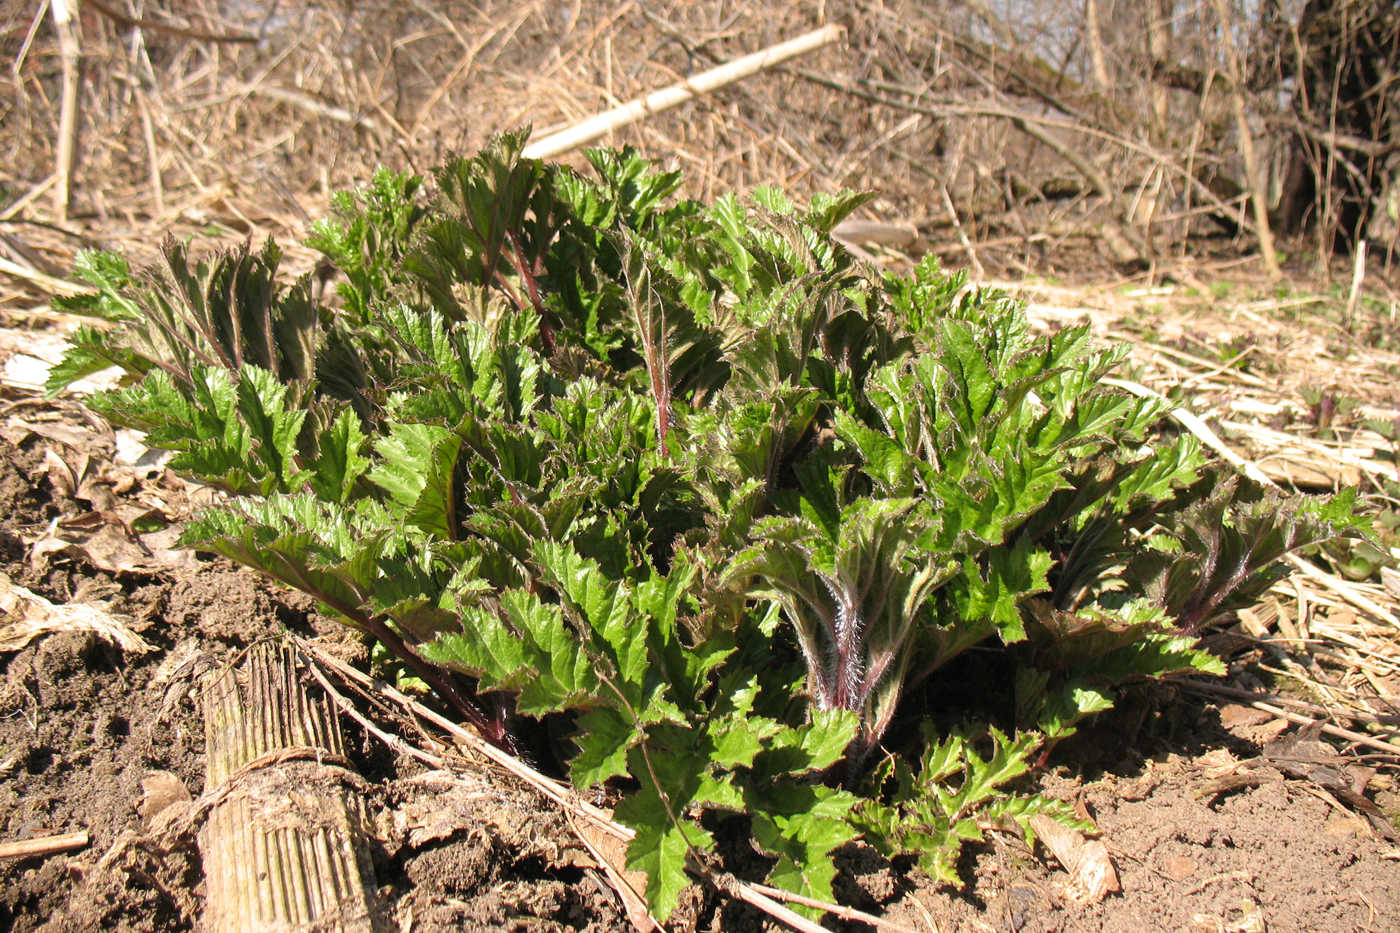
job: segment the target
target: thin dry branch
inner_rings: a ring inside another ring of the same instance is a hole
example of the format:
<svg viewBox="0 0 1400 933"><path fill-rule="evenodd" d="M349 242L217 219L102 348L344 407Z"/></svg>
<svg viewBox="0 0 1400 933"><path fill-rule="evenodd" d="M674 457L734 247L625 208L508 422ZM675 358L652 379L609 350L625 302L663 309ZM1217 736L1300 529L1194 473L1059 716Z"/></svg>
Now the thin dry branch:
<svg viewBox="0 0 1400 933"><path fill-rule="evenodd" d="M574 126L529 144L523 152L526 158L546 158L564 153L595 140L612 131L705 94L787 60L834 42L844 34L840 26L827 26L708 71L588 119Z"/></svg>
<svg viewBox="0 0 1400 933"><path fill-rule="evenodd" d="M106 4L101 0L82 0L104 16L124 27L162 32L183 38L204 42L244 44L253 44L261 41L259 36L247 33L215 33L164 23L148 18L131 16Z"/></svg>
<svg viewBox="0 0 1400 933"><path fill-rule="evenodd" d="M58 36L62 73L62 85L58 134L55 150L55 212L60 223L66 220L71 200L72 175L77 142L79 74L81 62L81 50L74 20L73 0L50 0L50 9Z"/></svg>
<svg viewBox="0 0 1400 933"><path fill-rule="evenodd" d="M1257 158L1243 90L1240 86L1241 70L1233 33L1233 23L1226 0L1213 0L1219 24L1220 43L1228 66L1231 85L1231 97L1248 184L1250 189L1256 230L1265 267L1270 277L1276 280L1281 275L1268 217L1267 197Z"/></svg>
<svg viewBox="0 0 1400 933"><path fill-rule="evenodd" d="M0 860L15 858L23 858L52 855L85 847L89 842L89 834L84 831L59 834L0 843Z"/></svg>

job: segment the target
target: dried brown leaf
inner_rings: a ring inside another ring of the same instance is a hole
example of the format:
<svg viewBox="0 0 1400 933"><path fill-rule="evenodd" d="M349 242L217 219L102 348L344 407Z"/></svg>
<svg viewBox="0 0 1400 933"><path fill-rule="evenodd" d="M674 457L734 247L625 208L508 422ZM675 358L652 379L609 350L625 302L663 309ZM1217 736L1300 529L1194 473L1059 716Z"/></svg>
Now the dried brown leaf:
<svg viewBox="0 0 1400 933"><path fill-rule="evenodd" d="M154 647L130 629L120 617L99 606L88 603L71 603L58 605L12 582L7 576L0 574L0 651L13 651L21 649L36 637L50 632L69 631L91 631L125 651L141 653L153 651Z"/></svg>
<svg viewBox="0 0 1400 933"><path fill-rule="evenodd" d="M1232 731L1241 727L1256 726L1267 722L1274 717L1270 713L1240 704L1228 704L1221 708L1219 713L1222 726Z"/></svg>
<svg viewBox="0 0 1400 933"><path fill-rule="evenodd" d="M144 826L151 833L159 835L188 810L192 797L179 777L171 772L163 770L151 770L141 779L142 797L136 808Z"/></svg>
<svg viewBox="0 0 1400 933"><path fill-rule="evenodd" d="M1075 904L1096 904L1109 893L1120 890L1117 873L1105 845L1099 840L1086 841L1082 834L1042 815L1031 817L1031 827L1040 839L1071 876L1064 889L1064 896Z"/></svg>
<svg viewBox="0 0 1400 933"><path fill-rule="evenodd" d="M1196 861L1188 857L1177 854L1173 854L1166 857L1163 862L1163 872L1174 881L1183 881L1191 877L1199 867Z"/></svg>

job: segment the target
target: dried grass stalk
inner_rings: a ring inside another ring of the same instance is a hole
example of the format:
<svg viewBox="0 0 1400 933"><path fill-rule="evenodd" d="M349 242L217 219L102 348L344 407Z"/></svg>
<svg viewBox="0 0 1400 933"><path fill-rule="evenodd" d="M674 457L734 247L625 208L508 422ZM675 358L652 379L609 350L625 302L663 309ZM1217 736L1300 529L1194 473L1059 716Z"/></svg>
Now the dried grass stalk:
<svg viewBox="0 0 1400 933"><path fill-rule="evenodd" d="M71 833L44 836L37 838L0 843L0 860L15 858L27 858L62 853L87 846L90 840L88 832L80 831Z"/></svg>

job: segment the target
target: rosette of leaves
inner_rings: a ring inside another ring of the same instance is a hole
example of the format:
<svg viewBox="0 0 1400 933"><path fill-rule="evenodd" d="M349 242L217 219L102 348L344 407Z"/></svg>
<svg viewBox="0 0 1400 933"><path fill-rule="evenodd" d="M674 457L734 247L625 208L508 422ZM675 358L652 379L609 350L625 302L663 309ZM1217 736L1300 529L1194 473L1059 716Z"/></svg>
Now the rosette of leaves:
<svg viewBox="0 0 1400 933"><path fill-rule="evenodd" d="M1109 706L1117 683L1183 669L1219 669L1193 636L1274 578L1279 556L1358 531L1350 500L1273 499L1215 473L1192 442L1161 433L1162 408L1105 386L1123 352L1093 347L1084 328L1036 337L1015 302L970 288L928 260L904 278L862 265L829 236L863 196L822 197L801 208L771 189L705 204L676 198L679 175L654 171L632 151L590 153L591 176L521 158L524 132L443 167L431 189L415 177L380 171L366 190L340 196L309 242L340 275L330 304L305 280L282 284L276 247L235 249L201 261L171 243L163 270L134 272L112 254L84 255L78 270L95 292L70 306L106 319L108 327L81 331L51 387L114 364L124 384L91 400L97 410L176 452L174 467L231 495L185 528L186 544L226 555L316 597L327 612L373 637L497 743L540 742L536 719L567 716L575 733L557 755L577 788L614 781L625 793L616 815L636 831L628 866L647 872L650 907L664 918L687 883L716 871L718 823L749 833L775 886L829 901L836 848L860 837L950 882L959 847L991 826L1028 828L1035 812L1074 823L1066 807L1029 793L1017 781L1082 716ZM954 660L976 645L1005 652L1008 683L986 683L986 696L1015 698L1016 718L966 708L963 729L889 743L890 728Z"/></svg>

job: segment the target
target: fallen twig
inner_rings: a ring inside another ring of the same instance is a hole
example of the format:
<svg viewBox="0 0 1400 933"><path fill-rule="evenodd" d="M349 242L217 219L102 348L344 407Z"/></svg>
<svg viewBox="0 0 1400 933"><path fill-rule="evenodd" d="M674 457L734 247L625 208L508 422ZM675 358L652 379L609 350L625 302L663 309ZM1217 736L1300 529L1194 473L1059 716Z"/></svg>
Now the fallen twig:
<svg viewBox="0 0 1400 933"><path fill-rule="evenodd" d="M1362 733L1342 728L1298 713L1292 712L1274 704L1256 700L1249 700L1247 705L1299 725L1319 727L1322 733L1353 743L1366 746L1396 756L1400 756L1400 745ZM1213 692L1209 686L1192 680L1184 680L1178 682L1187 689L1209 693Z"/></svg>
<svg viewBox="0 0 1400 933"><path fill-rule="evenodd" d="M772 899L822 910L842 920L854 920L879 929L893 931L897 933L915 933L911 928L859 910L788 892L765 885L755 883L748 885L759 893Z"/></svg>
<svg viewBox="0 0 1400 933"><path fill-rule="evenodd" d="M838 224L831 232L834 238L847 242L874 244L902 248L908 248L918 241L919 230L910 223L901 223L847 219Z"/></svg>
<svg viewBox="0 0 1400 933"><path fill-rule="evenodd" d="M59 834L29 839L0 843L0 859L18 858L50 855L85 847L90 841L88 832L83 831L64 834Z"/></svg>
<svg viewBox="0 0 1400 933"><path fill-rule="evenodd" d="M345 108L326 103L302 92L272 85L260 84L249 88L247 92L282 102L322 118L354 126L361 126L376 134L381 132L381 126L371 117L350 111Z"/></svg>
<svg viewBox="0 0 1400 933"><path fill-rule="evenodd" d="M1231 99L1238 130L1240 146L1245 165L1259 245L1266 270L1271 279L1279 279L1281 274L1268 217L1267 196L1263 177L1259 171L1244 93L1241 87L1242 70L1237 51L1232 20L1226 0L1213 0L1219 27L1220 45L1228 68L1231 90Z"/></svg>
<svg viewBox="0 0 1400 933"><path fill-rule="evenodd" d="M609 132L739 80L754 73L833 42L844 33L839 26L828 26L823 28L707 71L587 119L573 126L529 144L522 154L527 158L546 158L564 153L601 137Z"/></svg>

